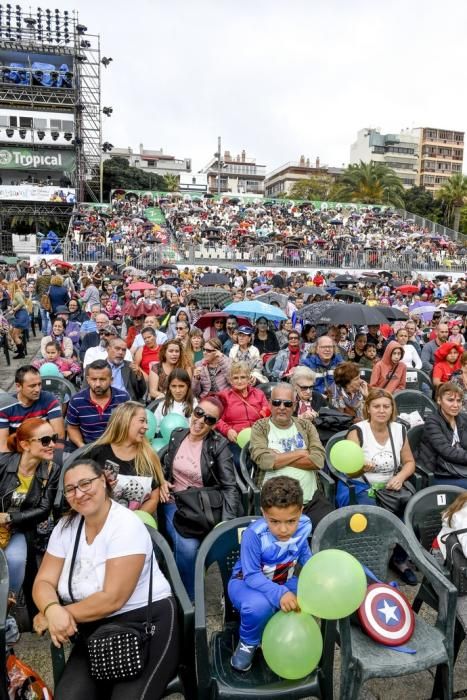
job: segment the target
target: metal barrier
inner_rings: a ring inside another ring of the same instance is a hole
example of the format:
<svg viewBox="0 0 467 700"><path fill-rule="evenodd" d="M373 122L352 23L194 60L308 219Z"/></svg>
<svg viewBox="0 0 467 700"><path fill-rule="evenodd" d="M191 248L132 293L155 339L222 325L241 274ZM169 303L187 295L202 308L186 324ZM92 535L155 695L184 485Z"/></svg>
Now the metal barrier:
<svg viewBox="0 0 467 700"><path fill-rule="evenodd" d="M65 238L63 242L63 253L64 259L71 262L96 263L102 260L111 260L119 266L131 265L139 269L154 267L167 262L175 263L180 262L181 257L177 247L172 244L168 245L144 244L140 247L111 244L93 243L89 242L77 243Z"/></svg>

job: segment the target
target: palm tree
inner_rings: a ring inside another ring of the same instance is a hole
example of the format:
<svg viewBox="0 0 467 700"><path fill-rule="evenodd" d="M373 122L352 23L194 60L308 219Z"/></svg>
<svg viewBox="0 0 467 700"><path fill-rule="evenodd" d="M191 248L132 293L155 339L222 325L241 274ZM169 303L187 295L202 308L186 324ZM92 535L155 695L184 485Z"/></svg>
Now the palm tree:
<svg viewBox="0 0 467 700"><path fill-rule="evenodd" d="M165 186L166 184L167 191L171 192L175 192L179 190L180 181L178 176L170 174L168 174L164 176Z"/></svg>
<svg viewBox="0 0 467 700"><path fill-rule="evenodd" d="M461 210L467 197L467 177L460 173L456 173L449 178L437 193L437 199L441 200L445 205L445 219L448 226L453 222L453 230L459 231L460 218L461 214Z"/></svg>
<svg viewBox="0 0 467 700"><path fill-rule="evenodd" d="M404 190L402 182L393 169L382 163L365 163L361 160L359 164L350 164L337 181L333 195L335 199L345 202L358 202L372 204L389 204L402 208L404 204L403 200Z"/></svg>

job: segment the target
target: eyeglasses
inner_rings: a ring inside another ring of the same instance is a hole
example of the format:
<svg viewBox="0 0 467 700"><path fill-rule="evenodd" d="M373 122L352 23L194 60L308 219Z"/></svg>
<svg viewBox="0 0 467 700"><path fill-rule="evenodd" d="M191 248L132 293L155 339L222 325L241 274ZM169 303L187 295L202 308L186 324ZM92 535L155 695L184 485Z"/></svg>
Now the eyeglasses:
<svg viewBox="0 0 467 700"><path fill-rule="evenodd" d="M334 346L330 346L328 345L326 346L319 346L319 348L317 349L324 350L333 350L334 348Z"/></svg>
<svg viewBox="0 0 467 700"><path fill-rule="evenodd" d="M176 330L178 331L179 330L184 330L187 328L184 326L176 326Z"/></svg>
<svg viewBox="0 0 467 700"><path fill-rule="evenodd" d="M291 400L271 399L271 402L272 406L276 407L280 407L282 405L287 408L292 408L294 404L295 403Z"/></svg>
<svg viewBox="0 0 467 700"><path fill-rule="evenodd" d="M58 434L54 434L50 436L49 435L38 438L30 438L31 441L36 441L40 442L43 447L48 447L51 443L52 441L55 445L58 442L59 436Z"/></svg>
<svg viewBox="0 0 467 700"><path fill-rule="evenodd" d="M214 349L204 348L203 351L205 353L212 353L216 351Z"/></svg>
<svg viewBox="0 0 467 700"><path fill-rule="evenodd" d="M298 341L299 339L299 337L297 336L289 336L288 338L289 342L290 340L294 340Z"/></svg>
<svg viewBox="0 0 467 700"><path fill-rule="evenodd" d="M314 385L314 384L310 385L298 385L298 388L303 391L310 391L313 389Z"/></svg>
<svg viewBox="0 0 467 700"><path fill-rule="evenodd" d="M206 425L210 426L214 426L218 421L218 418L215 417L208 414L200 407L196 407L195 409L194 407L193 414L198 418L203 418Z"/></svg>
<svg viewBox="0 0 467 700"><path fill-rule="evenodd" d="M89 479L83 479L79 481L76 485L70 485L65 487L63 492L64 492L65 497L69 498L76 496L76 491L77 489L83 493L89 492L92 488L92 482L101 477L97 476Z"/></svg>

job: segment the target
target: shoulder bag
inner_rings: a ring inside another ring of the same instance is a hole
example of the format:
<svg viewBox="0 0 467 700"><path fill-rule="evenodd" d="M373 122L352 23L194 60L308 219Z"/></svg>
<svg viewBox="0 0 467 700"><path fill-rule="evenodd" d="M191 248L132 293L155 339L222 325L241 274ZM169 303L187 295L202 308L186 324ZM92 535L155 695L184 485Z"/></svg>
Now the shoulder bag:
<svg viewBox="0 0 467 700"><path fill-rule="evenodd" d="M47 292L46 292L41 295L40 300L40 304L42 308L48 312L52 311L52 306L49 294L50 288L50 286Z"/></svg>
<svg viewBox="0 0 467 700"><path fill-rule="evenodd" d="M459 596L463 596L467 595L467 559L464 555L463 550L458 538L459 534L467 533L467 527L447 533L440 538L442 543L446 545L446 556L445 565L449 572L452 583L456 586Z"/></svg>
<svg viewBox="0 0 467 700"><path fill-rule="evenodd" d="M152 598L153 554L151 555L150 575L146 622L119 622L103 624L87 638L86 643L91 677L96 680L103 681L118 681L138 677L143 671L148 660L150 648L150 641L156 629L150 618ZM75 602L72 591L72 576L81 534L85 518L81 518L77 531L74 545L68 580L68 589L71 601Z"/></svg>

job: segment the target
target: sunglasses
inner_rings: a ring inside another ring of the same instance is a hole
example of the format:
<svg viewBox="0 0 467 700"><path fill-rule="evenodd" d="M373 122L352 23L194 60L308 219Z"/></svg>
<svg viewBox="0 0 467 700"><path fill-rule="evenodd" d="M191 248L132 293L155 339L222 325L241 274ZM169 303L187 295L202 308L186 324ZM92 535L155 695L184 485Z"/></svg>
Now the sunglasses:
<svg viewBox="0 0 467 700"><path fill-rule="evenodd" d="M271 399L271 402L272 406L276 407L280 407L282 405L287 408L292 408L294 404L295 403L291 400Z"/></svg>
<svg viewBox="0 0 467 700"><path fill-rule="evenodd" d="M49 435L38 438L30 438L31 441L36 441L40 442L43 447L48 447L52 442L55 444L58 442L59 436L58 434L54 434L50 436Z"/></svg>
<svg viewBox="0 0 467 700"><path fill-rule="evenodd" d="M204 348L203 351L205 353L212 353L216 351L214 349Z"/></svg>
<svg viewBox="0 0 467 700"><path fill-rule="evenodd" d="M177 332L179 330L184 330L187 328L184 326L177 326L176 328Z"/></svg>
<svg viewBox="0 0 467 700"><path fill-rule="evenodd" d="M214 426L218 421L218 418L217 418L206 413L202 408L198 407L194 408L193 413L197 418L203 418L206 425L210 426Z"/></svg>
<svg viewBox="0 0 467 700"><path fill-rule="evenodd" d="M313 384L311 385L298 385L299 389L303 391L310 391L313 389L314 385Z"/></svg>

